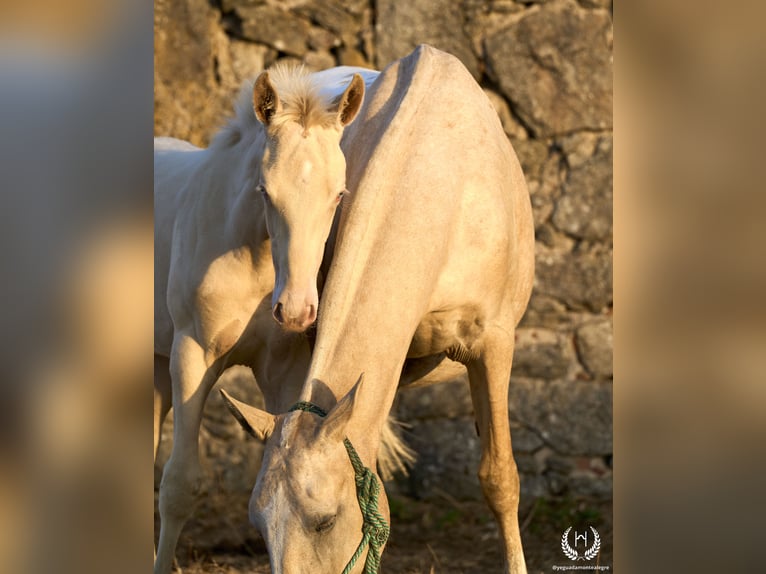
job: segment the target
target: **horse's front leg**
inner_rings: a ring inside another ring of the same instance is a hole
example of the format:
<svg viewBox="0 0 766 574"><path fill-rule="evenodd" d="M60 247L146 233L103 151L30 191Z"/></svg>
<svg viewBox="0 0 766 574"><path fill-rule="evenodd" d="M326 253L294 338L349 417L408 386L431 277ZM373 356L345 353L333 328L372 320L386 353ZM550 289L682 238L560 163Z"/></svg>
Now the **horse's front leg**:
<svg viewBox="0 0 766 574"><path fill-rule="evenodd" d="M205 401L219 374L206 363L203 349L191 336L181 333L175 336L170 363L170 370L172 382L172 398L174 414L173 446L171 455L164 469L160 488L159 507L161 522L159 542L154 568L154 574L170 574L176 547L182 528L193 512L201 486L202 472L199 457L198 441L200 425Z"/></svg>
<svg viewBox="0 0 766 574"><path fill-rule="evenodd" d="M473 405L480 435L482 454L479 471L479 477L484 495L497 520L505 549L505 572L511 574L527 574L522 547L518 519L519 491L519 478L512 452L508 410L508 389L514 345L513 334L497 328L487 332L482 342L479 357L467 364Z"/></svg>
<svg viewBox="0 0 766 574"><path fill-rule="evenodd" d="M155 354L154 361L154 457L155 463L157 457L160 443L162 426L167 415L172 405L172 385L169 368L169 359Z"/></svg>

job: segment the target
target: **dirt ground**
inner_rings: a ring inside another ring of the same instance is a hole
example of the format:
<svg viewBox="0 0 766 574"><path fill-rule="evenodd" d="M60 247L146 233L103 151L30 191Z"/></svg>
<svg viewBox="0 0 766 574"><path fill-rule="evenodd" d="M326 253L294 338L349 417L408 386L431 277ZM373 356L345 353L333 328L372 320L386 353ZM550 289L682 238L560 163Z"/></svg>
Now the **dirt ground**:
<svg viewBox="0 0 766 574"><path fill-rule="evenodd" d="M465 502L453 500L445 494L432 501L419 501L399 495L389 496L392 513L392 530L390 539L383 555L381 572L392 574L487 574L502 572L500 544L493 517L485 503L478 501ZM204 499L196 515L183 532L177 551L178 562L185 574L268 574L270 570L265 545L247 519L247 495L223 497L212 494ZM565 498L530 501L520 511L523 542L529 573L533 574L554 572L553 566L574 565L561 551L561 536L569 526L581 531L592 525L601 537L601 552L593 561L576 563L612 567L612 502Z"/></svg>

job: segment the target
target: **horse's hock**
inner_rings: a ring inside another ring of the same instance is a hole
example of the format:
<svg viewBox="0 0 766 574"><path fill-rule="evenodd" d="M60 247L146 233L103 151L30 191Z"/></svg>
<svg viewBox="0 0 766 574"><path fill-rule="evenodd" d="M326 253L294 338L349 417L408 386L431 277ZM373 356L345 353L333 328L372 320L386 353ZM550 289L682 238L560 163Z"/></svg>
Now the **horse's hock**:
<svg viewBox="0 0 766 574"><path fill-rule="evenodd" d="M273 1L225 0L213 6L205 0L164 0L155 6L155 126L157 135L170 135L206 145L228 114L241 81L281 58L292 58L318 69L340 64L382 68L424 41L457 56L487 91L522 164L532 198L536 230L536 280L532 300L518 330L509 401L515 454L522 480L522 497L571 494L611 498L612 412L612 24L611 0L552 0L548 2L453 2L449 0L413 0L409 2L346 0L293 2L288 9ZM396 483L398 489L425 497L482 498L476 474L480 453L466 381L400 392L394 413L409 426L404 435L420 456L410 478ZM251 457L237 428L213 392L201 440L211 482L210 486L249 490L258 468L247 467ZM242 388L254 388L239 371Z"/></svg>

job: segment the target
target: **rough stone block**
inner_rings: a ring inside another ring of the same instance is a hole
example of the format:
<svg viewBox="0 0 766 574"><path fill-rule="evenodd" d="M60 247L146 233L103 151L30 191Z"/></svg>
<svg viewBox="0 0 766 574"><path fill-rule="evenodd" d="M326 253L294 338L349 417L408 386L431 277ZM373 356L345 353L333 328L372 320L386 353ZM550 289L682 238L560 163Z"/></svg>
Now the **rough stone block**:
<svg viewBox="0 0 766 574"><path fill-rule="evenodd" d="M442 383L419 388L403 389L398 393L397 417L405 421L412 421L418 419L449 418L463 417L472 415L473 410L467 378L459 380Z"/></svg>
<svg viewBox="0 0 766 574"><path fill-rule="evenodd" d="M534 9L502 31L487 38L485 42L486 53L490 73L526 124L537 135L549 135L583 129L609 129L612 124L612 89L611 18L608 12L583 9L572 0L556 0Z"/></svg>
<svg viewBox="0 0 766 574"><path fill-rule="evenodd" d="M512 142L526 179L527 181L540 179L543 166L549 155L548 145L543 141L535 139L530 139L526 140L513 138Z"/></svg>
<svg viewBox="0 0 766 574"><path fill-rule="evenodd" d="M563 186L563 196L557 201L552 217L552 222L559 230L578 238L592 240L611 238L612 230L613 181L612 160L612 138L608 135L598 143L593 155L582 162L576 152L571 154L577 163L570 170Z"/></svg>
<svg viewBox="0 0 766 574"><path fill-rule="evenodd" d="M558 453L602 456L612 453L612 386L610 382L562 381L547 382L533 379L513 379L509 391L509 406L512 420L532 429L542 437L546 443Z"/></svg>
<svg viewBox="0 0 766 574"><path fill-rule="evenodd" d="M565 254L551 253L536 258L535 290L540 294L549 296L562 301L572 310L589 310L595 312L600 312L612 303L612 250L602 246L586 250L577 250Z"/></svg>
<svg viewBox="0 0 766 574"><path fill-rule="evenodd" d="M527 309L519 325L520 328L535 327L542 327L555 330L564 328L568 328L572 320L566 309L565 305L554 298L533 292Z"/></svg>
<svg viewBox="0 0 766 574"><path fill-rule="evenodd" d="M581 361L585 367L594 377L603 378L611 378L613 373L613 346L612 323L611 318L604 318L584 325L577 330L576 337L576 348Z"/></svg>
<svg viewBox="0 0 766 574"><path fill-rule="evenodd" d="M545 444L543 440L538 434L527 428L516 426L511 428L512 445L514 453L533 453Z"/></svg>
<svg viewBox="0 0 766 574"><path fill-rule="evenodd" d="M244 81L254 78L267 67L267 61L275 55L274 51L263 45L232 39L229 44L229 48L233 70L237 83L240 84Z"/></svg>
<svg viewBox="0 0 766 574"><path fill-rule="evenodd" d="M376 24L377 48L377 66L382 67L393 61L408 54L419 44L426 43L456 56L476 78L480 77L478 60L473 51L470 38L464 29L465 16L460 2L449 0L412 0L404 2L396 0L376 0L377 19Z"/></svg>
<svg viewBox="0 0 766 574"><path fill-rule="evenodd" d="M347 36L359 27L361 20L356 13L354 14L347 10L342 1L334 0L324 0L317 2L307 2L295 7L294 11L302 16L339 35Z"/></svg>
<svg viewBox="0 0 766 574"><path fill-rule="evenodd" d="M236 10L242 20L241 27L242 36L253 41L266 44L277 50L296 56L302 56L308 49L307 43L310 27L308 21L288 11L269 5L249 7L238 7Z"/></svg>
<svg viewBox="0 0 766 574"><path fill-rule="evenodd" d="M512 370L513 376L539 378L550 380L565 377L574 363L575 358L574 351L570 342L553 330L538 328L519 328L516 332L515 341L514 360Z"/></svg>
<svg viewBox="0 0 766 574"><path fill-rule="evenodd" d="M412 494L418 497L427 499L437 497L436 490L441 490L458 499L478 499L482 496L477 474L481 455L480 444L472 418L450 420L442 419L418 422L407 436L407 443L418 452L418 459L410 474L409 485Z"/></svg>

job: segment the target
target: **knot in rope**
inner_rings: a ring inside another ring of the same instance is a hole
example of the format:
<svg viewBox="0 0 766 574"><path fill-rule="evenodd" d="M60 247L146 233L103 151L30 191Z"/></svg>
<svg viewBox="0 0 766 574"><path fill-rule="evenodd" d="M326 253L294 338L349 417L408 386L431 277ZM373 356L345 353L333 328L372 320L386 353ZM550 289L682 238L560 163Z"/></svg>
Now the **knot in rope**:
<svg viewBox="0 0 766 574"><path fill-rule="evenodd" d="M363 536L361 541L354 554L349 561L342 574L350 574L365 548L370 545L364 565L363 574L375 574L379 571L381 550L387 541L390 533L390 528L385 519L378 510L378 502L380 490L380 485L376 476L369 467L365 467L349 439L345 438L343 442L354 470L357 496L363 520L362 530ZM289 411L299 410L312 413L324 418L327 413L318 406L306 401L301 401L292 406Z"/></svg>
<svg viewBox="0 0 766 574"><path fill-rule="evenodd" d="M364 466L350 441L346 438L344 444L354 469L358 500L363 519L362 531L363 537L359 547L342 574L347 574L352 570L355 563L366 545L370 544L363 572L365 574L374 574L378 572L380 565L380 551L387 541L390 533L390 528L385 519L378 511L378 501L380 489L380 485L376 476L369 468Z"/></svg>

